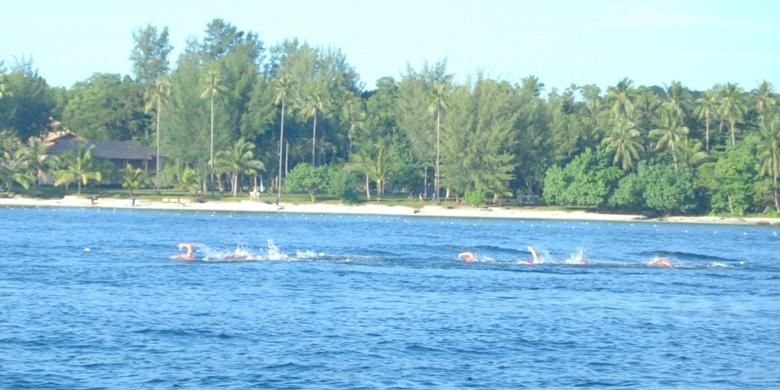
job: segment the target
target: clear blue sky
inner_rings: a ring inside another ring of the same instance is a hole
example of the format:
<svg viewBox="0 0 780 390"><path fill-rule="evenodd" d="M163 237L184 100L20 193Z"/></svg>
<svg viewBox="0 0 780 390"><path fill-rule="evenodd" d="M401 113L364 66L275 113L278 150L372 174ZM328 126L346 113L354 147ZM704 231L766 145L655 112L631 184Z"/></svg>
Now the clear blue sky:
<svg viewBox="0 0 780 390"><path fill-rule="evenodd" d="M242 30L256 31L267 46L295 36L317 46L340 47L369 89L380 76L400 76L408 63L416 67L447 57L450 70L461 80L481 70L489 76L515 81L534 73L549 87L563 88L572 83L595 83L601 86L612 85L625 75L639 84L662 85L678 79L691 88L702 89L727 81L738 82L744 89L752 89L762 80L768 80L780 89L780 2L756 0L624 1L617 0L471 1L448 0L424 1L297 0L273 1L193 1L139 0L119 2L109 1L52 1L29 0L8 2L0 6L0 57L7 65L20 56L32 57L41 75L54 86L69 86L97 72L129 74L133 30L147 24L170 28L174 63L188 36L201 38L207 22L219 16Z"/></svg>

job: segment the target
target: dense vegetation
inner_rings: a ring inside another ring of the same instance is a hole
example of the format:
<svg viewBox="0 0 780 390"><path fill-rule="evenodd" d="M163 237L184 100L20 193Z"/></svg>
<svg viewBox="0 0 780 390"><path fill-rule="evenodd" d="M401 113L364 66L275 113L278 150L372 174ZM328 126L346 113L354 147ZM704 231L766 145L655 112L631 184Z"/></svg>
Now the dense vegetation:
<svg viewBox="0 0 780 390"><path fill-rule="evenodd" d="M315 195L323 190L345 199L376 198L390 193L432 199L458 197L475 204L511 199L536 200L551 204L666 213L778 213L778 177L780 173L780 110L771 84L764 82L749 92L734 84L716 85L705 91L692 91L676 80L663 87L636 85L626 77L604 91L595 85L571 86L562 91L553 88L543 96L544 86L534 75L525 78L518 84L477 75L464 82L455 82L443 61L417 69L409 68L398 78L379 78L375 90L365 90L356 71L338 49L314 47L294 39L267 47L255 33L243 31L217 18L208 24L202 40L190 39L175 64L170 64L171 47L167 28L143 27L134 32L133 77L98 73L68 88L50 88L28 60L0 67L0 129L6 130L0 138L0 183L4 190L34 187L37 171L51 168L62 185L102 180L88 150L60 158L47 157L34 137L50 130L51 117L86 138L117 140L137 139L168 157L165 169L156 177L144 178L142 172L126 169L124 183L129 190L152 184L195 192L214 189L234 192L255 187L259 175L274 190L294 190Z"/></svg>

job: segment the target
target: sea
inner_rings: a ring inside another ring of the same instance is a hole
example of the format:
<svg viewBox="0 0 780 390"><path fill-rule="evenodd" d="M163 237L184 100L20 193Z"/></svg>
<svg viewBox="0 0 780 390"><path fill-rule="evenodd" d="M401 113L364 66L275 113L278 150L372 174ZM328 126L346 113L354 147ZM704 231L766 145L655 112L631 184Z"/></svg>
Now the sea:
<svg viewBox="0 0 780 390"><path fill-rule="evenodd" d="M464 388L506 389L533 388L780 388L780 226L716 225L347 215L123 210L86 208L1 208L0 213L0 388L64 389L127 388L347 388L351 389ZM192 244L195 260L181 260L180 242ZM673 268L653 267L657 258L667 258ZM540 254L539 262L529 264L530 245ZM476 261L466 262L457 255L472 251Z"/></svg>

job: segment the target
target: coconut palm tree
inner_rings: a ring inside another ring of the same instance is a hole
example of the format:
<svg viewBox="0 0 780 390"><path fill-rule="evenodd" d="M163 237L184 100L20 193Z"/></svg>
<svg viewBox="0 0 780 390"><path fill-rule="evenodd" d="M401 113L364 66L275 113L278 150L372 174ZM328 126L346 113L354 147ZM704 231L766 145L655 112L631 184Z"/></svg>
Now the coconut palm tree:
<svg viewBox="0 0 780 390"><path fill-rule="evenodd" d="M703 147L701 142L693 142L688 138L684 138L677 146L677 158L679 165L687 169L691 169L698 166L709 158L706 152L702 150Z"/></svg>
<svg viewBox="0 0 780 390"><path fill-rule="evenodd" d="M218 70L212 69L207 72L206 76L204 89L201 95L202 98L210 97L210 152L209 167L213 172L214 151L214 103L215 97L222 94L226 89L221 80ZM213 184L213 173L211 171L210 177Z"/></svg>
<svg viewBox="0 0 780 390"><path fill-rule="evenodd" d="M315 86L311 91L308 91L307 96L302 97L299 102L300 108L300 116L302 121L306 122L309 118L313 118L312 149L312 166L316 167L316 156L317 120L318 112L322 113L326 110L327 102L323 95L323 91L319 86Z"/></svg>
<svg viewBox="0 0 780 390"><path fill-rule="evenodd" d="M634 107L633 103L635 91L632 85L633 81L628 78L624 78L618 82L616 86L607 88L607 99L612 102L612 110L616 118L626 120L633 118Z"/></svg>
<svg viewBox="0 0 780 390"><path fill-rule="evenodd" d="M67 161L67 166L63 169L55 171L55 186L65 185L66 193L69 183L77 182L77 194L81 193L82 182L85 186L91 180L98 181L102 180L101 172L93 170L92 161L92 153L93 145L87 148L81 147L75 151Z"/></svg>
<svg viewBox="0 0 780 390"><path fill-rule="evenodd" d="M366 118L366 115L362 100L355 96L351 96L346 98L342 105L341 115L345 123L348 124L347 135L348 144L347 149L348 154L351 154L354 140L356 134L362 127Z"/></svg>
<svg viewBox="0 0 780 390"><path fill-rule="evenodd" d="M170 93L171 84L169 79L166 76L156 79L154 87L148 95L145 109L146 113L154 109L156 117L156 153L155 176L155 189L159 191L160 175L160 119L163 108L167 103ZM213 118L212 120L212 132L213 130Z"/></svg>
<svg viewBox="0 0 780 390"><path fill-rule="evenodd" d="M778 177L780 177L780 114L776 114L770 117L766 127L762 128L760 135L760 142L758 146L759 173L772 178L773 198L777 212L780 212L780 199L778 195Z"/></svg>
<svg viewBox="0 0 780 390"><path fill-rule="evenodd" d="M255 145L241 138L232 146L230 150L217 152L217 163L221 169L230 174L232 192L235 198L238 192L238 179L240 174L256 175L258 171L266 169L261 161L254 159L254 151Z"/></svg>
<svg viewBox="0 0 780 390"><path fill-rule="evenodd" d="M28 140L27 147L23 148L25 152L29 167L35 178L33 186L35 188L38 183L38 178L47 167L50 156L46 151L46 147L42 139L36 137L32 137Z"/></svg>
<svg viewBox="0 0 780 390"><path fill-rule="evenodd" d="M761 118L761 128L764 129L764 115L775 106L777 102L773 92L773 88L772 84L766 81L763 81L756 90L753 91L754 108Z"/></svg>
<svg viewBox="0 0 780 390"><path fill-rule="evenodd" d="M720 114L729 122L731 131L732 147L736 142L736 122L742 118L746 110L744 103L742 101L742 91L735 83L727 83L721 91L720 108Z"/></svg>
<svg viewBox="0 0 780 390"><path fill-rule="evenodd" d="M660 150L664 148L668 149L672 156L675 169L678 167L677 160L677 147L682 140L686 139L689 132L689 129L681 123L676 113L669 111L664 118L664 125L661 127L650 131L650 137L658 139L654 150Z"/></svg>
<svg viewBox="0 0 780 390"><path fill-rule="evenodd" d="M293 88L293 82L290 76L283 72L275 81L275 105L281 105L281 121L280 128L279 151L278 176L278 184L276 202L277 206L279 203L281 198L282 184L283 150L284 142L284 124L286 103Z"/></svg>
<svg viewBox="0 0 780 390"><path fill-rule="evenodd" d="M3 185L5 191L10 192L14 182L20 185L27 190L34 182L35 178L30 172L27 156L23 149L18 149L14 151L5 150L0 157L0 181Z"/></svg>
<svg viewBox="0 0 780 390"><path fill-rule="evenodd" d="M673 81L666 89L666 98L662 106L665 111L676 117L677 121L684 122L688 104L688 94L686 90L679 81Z"/></svg>
<svg viewBox="0 0 780 390"><path fill-rule="evenodd" d="M134 191L142 187L148 180L148 176L144 170L140 168L135 168L128 164L124 170L124 174L122 180L122 187L128 189L130 197L134 197Z"/></svg>
<svg viewBox="0 0 780 390"><path fill-rule="evenodd" d="M436 114L436 159L435 164L434 203L440 203L439 195L440 189L440 154L441 132L441 118L444 111L448 108L447 103L449 93L448 88L448 84L444 83L438 83L433 86L433 97L428 108L429 112Z"/></svg>
<svg viewBox="0 0 780 390"><path fill-rule="evenodd" d="M705 139L706 151L710 151L710 125L711 121L718 113L719 106L717 94L713 91L704 91L696 101L696 107L694 108L694 112L700 120L705 120Z"/></svg>
<svg viewBox="0 0 780 390"><path fill-rule="evenodd" d="M621 166L625 172L633 168L635 161L639 159L639 154L643 149L639 131L631 121L630 121L621 118L602 141L607 150L614 152L613 164Z"/></svg>

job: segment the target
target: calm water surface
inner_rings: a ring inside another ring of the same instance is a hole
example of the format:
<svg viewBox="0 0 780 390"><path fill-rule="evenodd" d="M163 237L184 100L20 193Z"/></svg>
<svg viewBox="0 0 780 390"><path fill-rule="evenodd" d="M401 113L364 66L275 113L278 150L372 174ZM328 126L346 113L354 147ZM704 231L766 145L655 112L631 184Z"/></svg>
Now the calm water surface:
<svg viewBox="0 0 780 390"><path fill-rule="evenodd" d="M150 212L89 209L3 208L0 217L0 388L274 387L279 388L520 388L592 386L711 388L778 388L780 379L780 227L686 225L312 215ZM194 242L198 262L173 261L177 243ZM542 252L545 264L524 265L531 243ZM662 269L646 266L655 255L669 257L677 268ZM251 254L249 261L225 261L236 246ZM474 250L481 260L475 264L458 261L457 252ZM581 255L589 260L588 266L566 264Z"/></svg>

